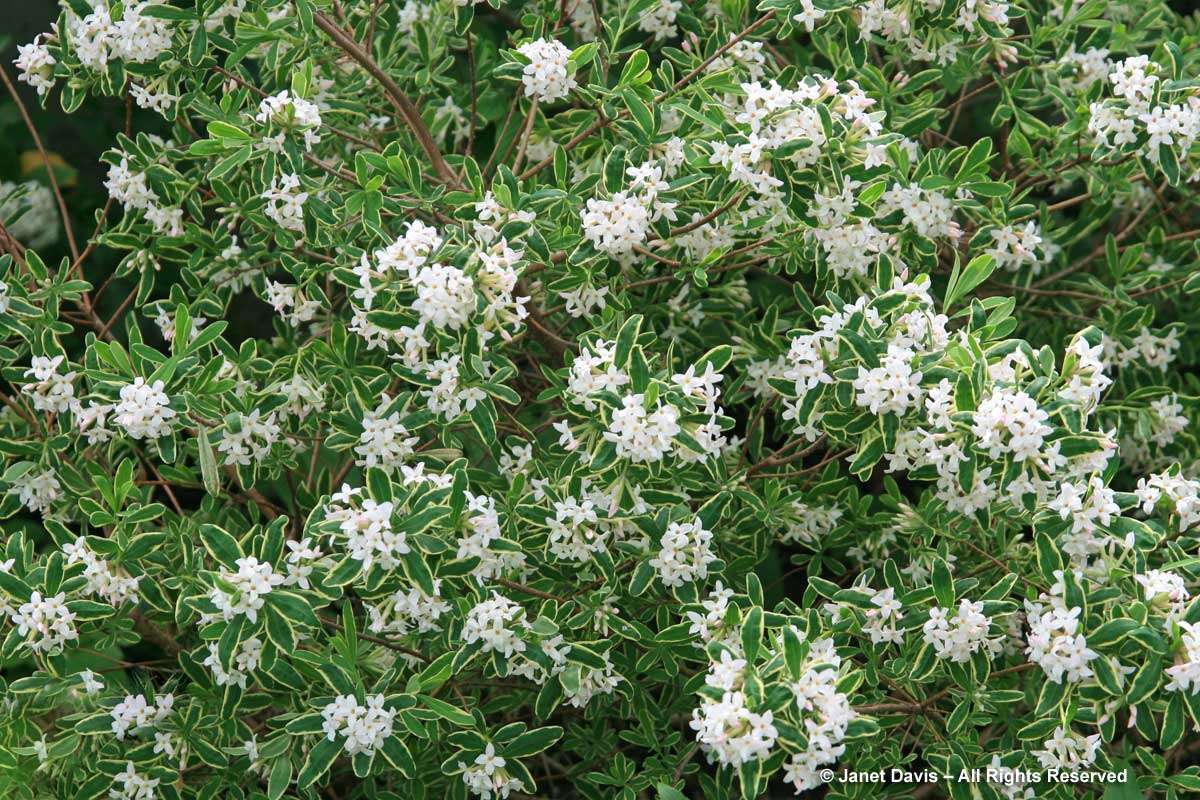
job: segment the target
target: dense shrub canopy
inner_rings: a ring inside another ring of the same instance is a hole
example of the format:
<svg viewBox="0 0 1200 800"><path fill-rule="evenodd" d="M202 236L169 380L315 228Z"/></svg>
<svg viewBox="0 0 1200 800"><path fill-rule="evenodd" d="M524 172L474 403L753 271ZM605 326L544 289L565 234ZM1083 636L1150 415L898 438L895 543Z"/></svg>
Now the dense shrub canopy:
<svg viewBox="0 0 1200 800"><path fill-rule="evenodd" d="M737 798L813 790L826 796L1172 797L1200 789L1200 579L1194 340L1200 144L1198 25L1158 0L759 0L571 0L490 4L440 0L63 0L56 24L20 50L9 95L22 112L32 96L80 114L115 102L131 110L104 156L109 202L81 229L29 115L42 177L0 186L0 669L0 795L32 798ZM947 777L846 784L838 773L900 767Z"/></svg>

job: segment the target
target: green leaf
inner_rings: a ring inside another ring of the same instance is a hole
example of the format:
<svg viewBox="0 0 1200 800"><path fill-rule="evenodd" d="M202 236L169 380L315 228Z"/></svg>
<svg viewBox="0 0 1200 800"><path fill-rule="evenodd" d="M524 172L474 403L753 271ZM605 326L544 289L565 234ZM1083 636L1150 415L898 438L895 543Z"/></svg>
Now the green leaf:
<svg viewBox="0 0 1200 800"><path fill-rule="evenodd" d="M323 728L324 718L320 712L311 712L290 720L285 727L286 732L293 735L306 735L323 733Z"/></svg>
<svg viewBox="0 0 1200 800"><path fill-rule="evenodd" d="M220 478L214 450L208 436L207 430L199 426L196 434L202 481L206 491L212 495L220 494Z"/></svg>
<svg viewBox="0 0 1200 800"><path fill-rule="evenodd" d="M386 739L382 748L378 751L389 764L407 777L415 777L417 773L417 768L410 751L398 735L394 734Z"/></svg>
<svg viewBox="0 0 1200 800"><path fill-rule="evenodd" d="M302 790L312 785L326 773L343 748L341 741L331 741L322 738L310 751L296 781L297 788Z"/></svg>
<svg viewBox="0 0 1200 800"><path fill-rule="evenodd" d="M307 625L311 627L320 627L320 621L309 602L303 596L290 592L277 589L266 596L266 600L283 614L290 623Z"/></svg>
<svg viewBox="0 0 1200 800"><path fill-rule="evenodd" d="M1062 555L1054 541L1048 535L1039 532L1035 538L1037 562L1040 571L1044 579L1052 582L1056 580L1054 573L1063 569Z"/></svg>
<svg viewBox="0 0 1200 800"><path fill-rule="evenodd" d="M1163 750L1168 750L1180 741L1184 732L1184 702L1180 694L1177 692L1172 694L1162 721L1161 732L1159 744Z"/></svg>
<svg viewBox="0 0 1200 800"><path fill-rule="evenodd" d="M989 255L979 255L972 259L960 273L953 273L943 302L943 309L948 310L961 298L985 281L994 270L996 265L993 257Z"/></svg>
<svg viewBox="0 0 1200 800"><path fill-rule="evenodd" d="M237 569L236 561L245 555L241 549L236 539L222 528L211 524L202 524L199 529L199 533L201 540L209 554L220 564L232 570Z"/></svg>
<svg viewBox="0 0 1200 800"><path fill-rule="evenodd" d="M953 608L955 599L954 581L948 566L943 559L938 558L933 561L932 576L932 583L937 601L939 606L948 609Z"/></svg>
<svg viewBox="0 0 1200 800"><path fill-rule="evenodd" d="M643 49L638 49L632 54L623 67L617 85L618 87L642 84L650 80L649 68L650 62L649 56Z"/></svg>
<svg viewBox="0 0 1200 800"><path fill-rule="evenodd" d="M417 677L419 688L426 692L434 690L444 684L451 677L453 663L456 653L452 651L444 653L429 664L425 668Z"/></svg>
<svg viewBox="0 0 1200 800"><path fill-rule="evenodd" d="M522 734L512 741L504 745L502 751L503 756L513 758L520 758L535 755L547 749L560 739L564 730L558 726L547 726Z"/></svg>
<svg viewBox="0 0 1200 800"><path fill-rule="evenodd" d="M1089 647L1105 646L1121 640L1132 631L1139 627L1139 623L1134 620L1126 618L1117 618L1104 623L1092 632L1087 634L1086 639Z"/></svg>
<svg viewBox="0 0 1200 800"><path fill-rule="evenodd" d="M754 663L761 647L763 634L763 610L759 607L753 607L748 613L743 624L741 638L746 661L750 663Z"/></svg>
<svg viewBox="0 0 1200 800"><path fill-rule="evenodd" d="M629 359L638 336L643 319L642 315L633 313L623 324L616 338L614 362L618 367L624 369L628 367Z"/></svg>
<svg viewBox="0 0 1200 800"><path fill-rule="evenodd" d="M474 719L472 715L450 704L427 695L418 695L418 699L430 710L440 717L461 727L474 727Z"/></svg>
<svg viewBox="0 0 1200 800"><path fill-rule="evenodd" d="M286 755L276 759L271 768L268 781L268 800L279 800L286 791L291 782L293 771L293 766L290 758Z"/></svg>

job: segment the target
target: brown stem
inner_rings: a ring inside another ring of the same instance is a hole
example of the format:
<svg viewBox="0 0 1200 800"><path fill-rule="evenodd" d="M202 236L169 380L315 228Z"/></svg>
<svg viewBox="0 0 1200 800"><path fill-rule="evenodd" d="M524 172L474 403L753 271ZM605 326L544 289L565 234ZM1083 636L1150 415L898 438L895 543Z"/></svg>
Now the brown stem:
<svg viewBox="0 0 1200 800"><path fill-rule="evenodd" d="M380 85L406 123L442 181L456 187L460 185L458 177L448 165L419 111L408 96L390 76L350 37L331 19L321 11L313 11L314 23L332 39L338 46L372 75Z"/></svg>
<svg viewBox="0 0 1200 800"><path fill-rule="evenodd" d="M527 120L521 135L517 155L512 168L514 173L519 172L525 158L534 123L536 119L537 112L539 104L537 97L534 97L528 115Z"/></svg>
<svg viewBox="0 0 1200 800"><path fill-rule="evenodd" d="M41 157L57 203L73 260L78 261L80 253L75 240L68 211L54 171L51 165L48 154L29 113L15 86L7 74L7 70L0 68L0 76L19 111Z"/></svg>
<svg viewBox="0 0 1200 800"><path fill-rule="evenodd" d="M173 657L178 656L182 648L172 633L156 624L148 618L138 609L134 609L130 616L134 623L134 630L141 635L143 639L156 645Z"/></svg>

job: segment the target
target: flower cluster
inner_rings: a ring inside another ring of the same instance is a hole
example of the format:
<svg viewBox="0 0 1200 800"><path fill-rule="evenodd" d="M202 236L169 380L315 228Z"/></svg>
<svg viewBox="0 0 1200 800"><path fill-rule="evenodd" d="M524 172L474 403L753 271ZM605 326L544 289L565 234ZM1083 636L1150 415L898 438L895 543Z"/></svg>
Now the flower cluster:
<svg viewBox="0 0 1200 800"><path fill-rule="evenodd" d="M704 529L700 519L687 523L671 522L661 538L659 554L646 562L658 571L660 578L665 586L679 586L686 582L692 583L704 580L708 574L709 565L717 559L710 546L713 539L713 533Z"/></svg>
<svg viewBox="0 0 1200 800"><path fill-rule="evenodd" d="M382 695L367 695L365 706L353 695L340 695L322 709L321 714L324 720L323 728L328 741L335 741L339 736L344 737L343 746L346 753L352 755L359 753L373 755L393 733L393 725L397 712L395 708L385 708L386 698Z"/></svg>
<svg viewBox="0 0 1200 800"><path fill-rule="evenodd" d="M277 125L285 131L297 130L303 132L306 150L312 151L313 145L320 142L320 137L317 132L322 123L319 109L317 105L302 98L296 97L289 92L284 91L275 95L266 97L261 101L255 121L259 123ZM269 149L278 150L282 144L283 132L276 137L265 137L264 144Z"/></svg>
<svg viewBox="0 0 1200 800"><path fill-rule="evenodd" d="M847 695L837 689L842 661L837 654L832 639L812 641L801 678L791 685L791 690L802 719L809 746L806 750L794 753L785 765L784 780L793 784L798 792L814 788L823 782L818 771L820 767L834 762L844 754L846 746L842 743L848 733L848 725L858 715L851 706Z"/></svg>
<svg viewBox="0 0 1200 800"><path fill-rule="evenodd" d="M399 566L399 558L410 551L405 532L394 530L393 519L396 506L390 501L379 502L369 497L361 497L362 490L344 486L332 499L326 510L326 518L337 525L345 540L345 545L349 556L361 562L365 571L378 564L382 569L390 570Z"/></svg>
<svg viewBox="0 0 1200 800"><path fill-rule="evenodd" d="M137 377L133 382L121 388L119 395L119 401L112 409L114 423L122 428L132 439L155 439L169 435L172 427L172 421L176 416L176 411L170 407L170 398L164 390L165 384L161 379L149 384L143 377Z"/></svg>
<svg viewBox="0 0 1200 800"><path fill-rule="evenodd" d="M481 601L471 608L466 617L461 636L465 644L480 643L483 652L497 652L507 656L526 651L526 643L522 637L529 624L520 605L497 592L493 592L491 599Z"/></svg>
<svg viewBox="0 0 1200 800"><path fill-rule="evenodd" d="M115 705L110 712L112 733L121 741L131 732L136 734L147 729L152 729L174 713L175 696L171 694L156 695L149 699L141 694L126 695L123 700Z"/></svg>
<svg viewBox="0 0 1200 800"><path fill-rule="evenodd" d="M275 572L270 563L261 563L254 555L237 559L237 572L231 572L222 566L219 573L214 578L214 585L207 596L227 622L236 616L243 615L252 622L258 621L258 612L265 604L265 597L286 580L285 576Z"/></svg>
<svg viewBox="0 0 1200 800"><path fill-rule="evenodd" d="M576 85L576 81L570 70L569 59L572 52L558 40L549 40L542 38L522 45L516 49L528 61L523 70L522 79L526 96L533 96L545 103L565 98Z"/></svg>
<svg viewBox="0 0 1200 800"><path fill-rule="evenodd" d="M81 536L72 543L63 546L62 550L67 556L67 565L79 562L84 565L83 575L87 582L85 592L97 596L115 606L128 602L135 604L138 602L138 585L141 578L123 575L108 561L97 556L88 546L86 540Z"/></svg>
<svg viewBox="0 0 1200 800"><path fill-rule="evenodd" d="M708 755L722 764L737 767L747 762L763 760L770 754L779 733L773 723L772 711L757 713L747 708L745 694L740 691L723 692L719 700L708 699L694 711L690 726L696 733L696 739Z"/></svg>
<svg viewBox="0 0 1200 800"><path fill-rule="evenodd" d="M494 797L504 800L514 791L522 790L524 785L522 780L509 774L506 769L507 763L506 759L496 753L494 745L489 742L483 751L470 766L459 761L459 767L463 770L462 779L469 791L485 800L490 800Z"/></svg>
<svg viewBox="0 0 1200 800"><path fill-rule="evenodd" d="M1030 661L1039 665L1050 680L1056 683L1080 681L1092 677L1094 673L1088 664L1100 655L1088 647L1086 637L1080 629L1081 608L1066 608L1056 604L1046 609L1039 603L1026 602L1026 610L1029 628L1027 652Z"/></svg>
<svg viewBox="0 0 1200 800"><path fill-rule="evenodd" d="M1136 149L1137 153L1153 162L1164 162L1164 156L1175 164L1174 170L1187 163L1193 146L1200 137L1200 104L1195 95L1182 94L1179 88L1169 84L1162 85L1164 68L1144 55L1138 55L1111 64L1107 77L1113 97L1091 104L1088 128L1098 146L1108 150ZM1186 179L1190 181L1200 180L1200 168L1187 174ZM1167 102L1172 97L1179 102Z"/></svg>
<svg viewBox="0 0 1200 800"><path fill-rule="evenodd" d="M923 624L924 640L934 648L938 657L960 663L969 661L973 654L981 651L996 654L1004 643L1000 637L988 638L992 620L983 613L983 603L963 599L954 615L950 616L947 609L935 606L929 610L929 619Z"/></svg>
<svg viewBox="0 0 1200 800"><path fill-rule="evenodd" d="M76 614L67 608L65 593L61 592L54 596L43 598L40 592L34 591L26 602L14 611L10 607L7 610L18 635L25 639L24 643L29 649L48 653L59 650L79 637L75 624Z"/></svg>

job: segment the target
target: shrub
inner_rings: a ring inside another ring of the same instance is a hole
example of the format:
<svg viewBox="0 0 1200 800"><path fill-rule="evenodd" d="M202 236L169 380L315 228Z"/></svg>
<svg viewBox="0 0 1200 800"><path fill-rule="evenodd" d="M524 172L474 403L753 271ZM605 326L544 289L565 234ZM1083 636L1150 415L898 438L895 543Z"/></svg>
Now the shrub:
<svg viewBox="0 0 1200 800"><path fill-rule="evenodd" d="M840 798L876 795L1173 797L1199 788L1200 659L1194 411L1196 182L1200 176L1197 24L1160 2L737 0L602 0L498 4L348 0L64 0L56 25L18 53L19 79L73 113L115 98L159 120L115 134L95 234L75 233L41 139L49 183L5 187L0 293L2 477L0 792L16 798L736 797L815 789ZM837 774L895 768L915 774L846 784ZM68 255L51 258L61 212Z"/></svg>

